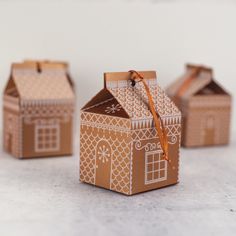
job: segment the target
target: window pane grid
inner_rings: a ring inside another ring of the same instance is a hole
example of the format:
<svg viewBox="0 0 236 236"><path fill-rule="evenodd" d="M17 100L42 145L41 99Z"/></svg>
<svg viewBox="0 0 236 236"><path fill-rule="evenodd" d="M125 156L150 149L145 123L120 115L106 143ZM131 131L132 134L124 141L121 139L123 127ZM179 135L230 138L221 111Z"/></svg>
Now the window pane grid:
<svg viewBox="0 0 236 236"><path fill-rule="evenodd" d="M167 164L166 160L163 159L161 155L162 155L162 152L160 151L156 151L154 152L150 152L146 153L145 160L145 184L149 184L158 182L163 181L167 179Z"/></svg>
<svg viewBox="0 0 236 236"><path fill-rule="evenodd" d="M60 141L59 126L58 124L42 124L44 125L38 124L40 125L36 125L35 137L36 151L36 152L40 152L57 151L59 150Z"/></svg>

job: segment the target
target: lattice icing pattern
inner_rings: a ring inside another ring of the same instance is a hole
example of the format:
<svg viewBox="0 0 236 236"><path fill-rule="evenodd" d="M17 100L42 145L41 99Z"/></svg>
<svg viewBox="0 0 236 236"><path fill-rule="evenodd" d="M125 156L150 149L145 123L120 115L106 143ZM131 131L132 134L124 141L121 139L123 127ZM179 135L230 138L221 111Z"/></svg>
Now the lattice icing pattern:
<svg viewBox="0 0 236 236"><path fill-rule="evenodd" d="M95 154L94 143L98 143L100 141L100 137L99 136L91 135L92 134L88 132L88 130L83 132L82 128L81 130L80 143L80 180L91 184L95 184Z"/></svg>
<svg viewBox="0 0 236 236"><path fill-rule="evenodd" d="M43 100L47 99L74 100L74 95L65 73L54 71L47 71L43 73L37 73L36 71L26 70L19 70L15 69L13 72L13 76L17 88L21 96L22 100Z"/></svg>
<svg viewBox="0 0 236 236"><path fill-rule="evenodd" d="M111 87L109 90L118 101L132 119L137 119L141 118L145 119L152 118L152 115L149 109L148 104L148 100L146 92L144 86L140 83L136 84L135 88L130 86L128 87ZM154 103L157 110L161 117L172 116L181 116L180 112L174 104L166 95L162 89L157 85L149 85L150 90L151 94L154 99Z"/></svg>
<svg viewBox="0 0 236 236"><path fill-rule="evenodd" d="M147 128L145 129L137 129L132 131L132 138L134 141L145 140L153 139L158 137L158 136L157 132L155 128ZM180 136L181 132L181 124L172 124L174 125L169 125L165 126L168 138L169 138L169 143L172 144L176 142L177 140L177 136Z"/></svg>
<svg viewBox="0 0 236 236"><path fill-rule="evenodd" d="M113 124L108 122L107 126L105 128L105 124L106 120L104 116L103 119L101 116L97 117L98 115L87 116L82 113L81 115L84 119L83 118L81 122L80 153L80 180L91 184L95 184L96 144L102 139L106 140L109 143L112 150L112 157L110 188L112 190L123 193L128 194L130 193L130 156L131 138L127 132L118 131L114 126L114 121ZM104 123L102 127L98 127L90 126L84 123L85 121L89 121L93 123L99 119L99 121ZM124 127L127 122L121 121ZM113 125L113 129L111 129L111 124Z"/></svg>
<svg viewBox="0 0 236 236"><path fill-rule="evenodd" d="M111 130L126 132L130 131L131 125L131 123L129 119L115 117L103 115L95 114L88 112L82 112L81 115L81 124L82 126L85 125L92 127L99 128L99 127L104 128Z"/></svg>
<svg viewBox="0 0 236 236"><path fill-rule="evenodd" d="M35 117L33 116L40 117L59 117L57 116L64 117L69 117L73 116L74 108L74 104L67 105L63 104L58 105L54 104L40 105L35 105L31 104L33 105L25 105L21 107L21 110L22 116L27 117Z"/></svg>
<svg viewBox="0 0 236 236"><path fill-rule="evenodd" d="M7 150L10 148L11 148L11 153L16 157L20 157L21 155L21 145L22 139L21 135L22 133L18 131L21 131L21 122L20 117L17 117L19 116L6 111L4 111L4 149ZM13 136L12 137L12 142L11 147L8 147L9 141L9 135Z"/></svg>

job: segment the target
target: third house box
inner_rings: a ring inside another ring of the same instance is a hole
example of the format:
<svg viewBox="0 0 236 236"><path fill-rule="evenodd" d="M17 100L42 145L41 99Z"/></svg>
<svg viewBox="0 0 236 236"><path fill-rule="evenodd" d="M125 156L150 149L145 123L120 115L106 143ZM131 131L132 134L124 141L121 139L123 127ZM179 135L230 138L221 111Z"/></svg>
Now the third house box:
<svg viewBox="0 0 236 236"><path fill-rule="evenodd" d="M160 141L160 135L155 128L146 89L142 83L136 83L134 87L131 82L131 72L105 73L105 81L104 88L91 100L81 109L80 154L80 181L129 195L178 183L179 159L179 150L181 127L181 114L172 101L168 98L163 90L157 85L156 72L152 71L139 72L143 78L153 100L155 112L159 115L160 120L162 124L162 131L164 130L167 137L166 142L168 146L168 161L163 158L163 150Z"/></svg>
<svg viewBox="0 0 236 236"><path fill-rule="evenodd" d="M64 155L68 155L72 154L73 135L73 123L74 103L75 101L72 81L68 73L67 64L59 62L39 61L26 61L22 63L13 63L10 76L4 91L3 109L4 119L4 149L17 158L26 158L52 156Z"/></svg>
<svg viewBox="0 0 236 236"><path fill-rule="evenodd" d="M167 93L173 100L182 112L183 119L182 132L182 145L188 147L206 146L227 144L229 142L230 130L231 106L231 95L214 79L213 70L203 66L193 65L187 64L185 74L167 88Z"/></svg>

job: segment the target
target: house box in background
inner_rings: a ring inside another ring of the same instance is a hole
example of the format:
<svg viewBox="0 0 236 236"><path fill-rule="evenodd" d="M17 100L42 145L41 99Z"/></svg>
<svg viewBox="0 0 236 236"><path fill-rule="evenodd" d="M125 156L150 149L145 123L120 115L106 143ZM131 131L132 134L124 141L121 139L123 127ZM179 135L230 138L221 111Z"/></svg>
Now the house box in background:
<svg viewBox="0 0 236 236"><path fill-rule="evenodd" d="M13 155L18 158L26 158L65 155L72 155L73 131L73 121L74 105L75 99L72 82L67 72L67 66L65 63L53 62L43 62L25 61L24 63L14 64L12 65L10 78L4 91L3 111L4 117L4 149Z"/></svg>
<svg viewBox="0 0 236 236"><path fill-rule="evenodd" d="M213 74L212 69L200 66L190 65L186 65L186 73L172 84L171 84L167 90L167 94L173 99L181 111L183 116L182 145L187 147L204 146L215 145L228 144L229 140L231 109L231 96L227 91L213 79Z"/></svg>
<svg viewBox="0 0 236 236"><path fill-rule="evenodd" d="M105 73L105 88L98 93L89 103L82 108L81 113L80 152L80 180L84 182L129 195L163 187L168 185L172 185L178 183L179 150L181 127L181 114L175 105L165 94L157 84L156 73L151 71L146 72L140 72L148 85L155 104L156 109L160 115L165 127L168 136L169 150L169 158L171 161L171 165L164 159L158 135L153 123L153 116L149 109L147 96L144 87L141 83L137 83L135 87L132 87L130 81L130 73L126 72L114 73Z"/></svg>

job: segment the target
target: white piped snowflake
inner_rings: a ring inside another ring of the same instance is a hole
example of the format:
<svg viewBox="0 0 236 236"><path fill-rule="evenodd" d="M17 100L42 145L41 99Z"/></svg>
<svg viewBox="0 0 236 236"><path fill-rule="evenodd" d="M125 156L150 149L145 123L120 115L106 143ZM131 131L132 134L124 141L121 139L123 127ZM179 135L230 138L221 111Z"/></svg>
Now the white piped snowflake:
<svg viewBox="0 0 236 236"><path fill-rule="evenodd" d="M100 146L98 151L99 159L100 161L101 159L103 163L108 162L109 159L108 158L110 157L110 153L108 148L103 145L104 146Z"/></svg>
<svg viewBox="0 0 236 236"><path fill-rule="evenodd" d="M115 104L117 105L113 104L109 107L106 107L106 108L105 112L109 114L112 113L113 114L118 111L120 111L122 107L121 106L120 104Z"/></svg>

